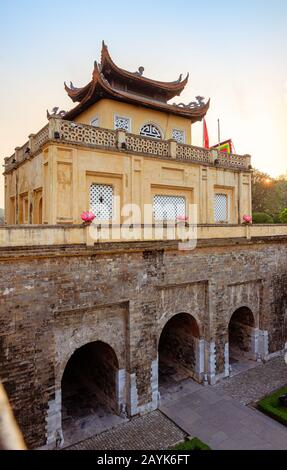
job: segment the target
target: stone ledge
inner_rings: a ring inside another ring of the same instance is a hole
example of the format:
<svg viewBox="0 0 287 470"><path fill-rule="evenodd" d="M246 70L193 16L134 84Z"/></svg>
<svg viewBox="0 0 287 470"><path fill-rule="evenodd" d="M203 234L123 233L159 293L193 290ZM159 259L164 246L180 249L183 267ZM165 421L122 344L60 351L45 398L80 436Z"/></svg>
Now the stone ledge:
<svg viewBox="0 0 287 470"><path fill-rule="evenodd" d="M84 244L49 245L5 247L0 247L0 261L7 260L11 261L27 257L36 258L64 257L87 256L93 256L111 254L131 253L148 251L153 252L175 251L182 254L194 252L202 249L232 247L248 247L256 245L271 244L287 244L287 235L285 236L274 236L258 237L250 239L241 238L217 239L205 239L199 240L195 249L188 251L178 250L178 241L152 241L140 242L136 241L132 242L102 242L98 243L93 246L87 246Z"/></svg>

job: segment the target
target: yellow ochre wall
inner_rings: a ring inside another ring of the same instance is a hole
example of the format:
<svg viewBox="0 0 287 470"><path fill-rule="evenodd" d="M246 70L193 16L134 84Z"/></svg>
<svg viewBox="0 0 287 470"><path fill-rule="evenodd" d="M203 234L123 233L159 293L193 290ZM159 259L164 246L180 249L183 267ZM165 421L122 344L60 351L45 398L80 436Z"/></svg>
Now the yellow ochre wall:
<svg viewBox="0 0 287 470"><path fill-rule="evenodd" d="M5 176L5 219L7 224L24 223L40 223L39 216L40 207L39 206L42 195L43 187L43 155L39 154L29 161L27 161L16 170ZM29 211L25 211L27 207Z"/></svg>
<svg viewBox="0 0 287 470"><path fill-rule="evenodd" d="M241 223L243 215L251 213L251 172L243 172L191 163L184 163L147 156L142 157L123 152L85 148L73 144L47 144L42 153L30 160L25 162L11 174L6 176L6 220L8 224L29 222L30 215L26 215L26 220L20 219L19 205L25 205L25 197L27 209L33 208L32 223L39 223L39 200L43 196L42 222L48 224L69 223L81 223L80 213L89 209L89 190L91 183L108 184L113 185L115 194L121 197L121 206L127 203L137 204L143 213L144 204L152 204L154 194L185 196L187 202L198 204L198 222L203 224L214 223L214 193L218 192L227 194L230 216L229 223ZM15 204L13 208L13 196L18 202L18 216ZM118 210L117 222L123 221ZM16 193L16 180L17 178L18 197ZM134 222L140 222L136 216Z"/></svg>
<svg viewBox="0 0 287 470"><path fill-rule="evenodd" d="M162 133L163 139L166 140L172 138L172 130L175 129L183 130L185 133L185 144L191 144L191 121L185 118L164 112L148 109L142 106L124 103L108 99L103 99L91 106L85 111L75 118L75 122L90 125L93 118L98 117L99 119L99 127L110 129L114 129L114 116L117 115L131 119L131 133L135 134L139 134L143 125L147 123L152 123L158 126Z"/></svg>

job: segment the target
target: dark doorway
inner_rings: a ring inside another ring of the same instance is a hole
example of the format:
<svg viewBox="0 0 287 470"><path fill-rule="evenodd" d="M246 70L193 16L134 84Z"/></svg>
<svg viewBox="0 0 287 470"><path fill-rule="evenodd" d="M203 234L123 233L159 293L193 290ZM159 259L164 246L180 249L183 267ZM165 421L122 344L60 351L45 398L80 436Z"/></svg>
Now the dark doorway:
<svg viewBox="0 0 287 470"><path fill-rule="evenodd" d="M230 372L233 373L243 371L255 365L251 362L256 360L255 347L255 323L252 311L247 307L241 307L234 312L230 320L228 329L229 337L229 358Z"/></svg>
<svg viewBox="0 0 287 470"><path fill-rule="evenodd" d="M63 375L62 382L62 423L65 445L84 439L100 432L122 421L118 415L117 389L118 361L115 352L110 346L103 342L97 341L86 345L76 350L68 362Z"/></svg>
<svg viewBox="0 0 287 470"><path fill-rule="evenodd" d="M167 392L176 389L177 385L186 379L196 378L196 370L198 358L198 352L199 330L196 320L190 315L186 313L180 313L171 318L167 323L163 329L160 337L158 350L159 354L159 388L161 396Z"/></svg>

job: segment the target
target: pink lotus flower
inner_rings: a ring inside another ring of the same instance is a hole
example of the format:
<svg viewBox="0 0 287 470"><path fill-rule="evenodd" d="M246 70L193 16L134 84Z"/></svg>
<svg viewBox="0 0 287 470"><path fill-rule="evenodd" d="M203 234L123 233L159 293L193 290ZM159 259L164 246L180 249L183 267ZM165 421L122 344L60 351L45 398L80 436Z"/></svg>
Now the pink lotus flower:
<svg viewBox="0 0 287 470"><path fill-rule="evenodd" d="M248 215L244 215L243 217L243 221L246 223L251 223L252 221L252 217Z"/></svg>
<svg viewBox="0 0 287 470"><path fill-rule="evenodd" d="M82 219L84 223L91 223L95 218L95 214L94 216L93 212L86 211L81 214L81 219Z"/></svg>

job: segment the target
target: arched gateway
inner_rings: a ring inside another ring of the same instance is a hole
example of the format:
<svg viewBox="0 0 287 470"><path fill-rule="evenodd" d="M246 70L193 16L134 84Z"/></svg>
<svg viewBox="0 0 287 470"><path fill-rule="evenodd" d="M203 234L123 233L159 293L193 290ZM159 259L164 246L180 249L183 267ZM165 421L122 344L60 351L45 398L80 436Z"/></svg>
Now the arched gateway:
<svg viewBox="0 0 287 470"><path fill-rule="evenodd" d="M160 391L164 393L167 388L186 378L190 377L198 381L202 381L204 350L204 341L200 339L200 330L197 322L193 316L187 313L180 313L173 316L165 325L161 333L158 346L159 362L159 385Z"/></svg>
<svg viewBox="0 0 287 470"><path fill-rule="evenodd" d="M229 349L229 363L232 372L240 371L251 366L250 361L256 361L258 357L258 339L259 331L256 327L256 324L254 316L250 308L243 306L234 311L230 319L228 327Z"/></svg>
<svg viewBox="0 0 287 470"><path fill-rule="evenodd" d="M85 345L76 350L72 355L69 360L64 371L61 383L62 397L62 427L65 445L74 442L98 433L118 423L121 419L119 416L120 412L118 379L119 365L117 357L113 349L107 344L100 341L96 341Z"/></svg>

